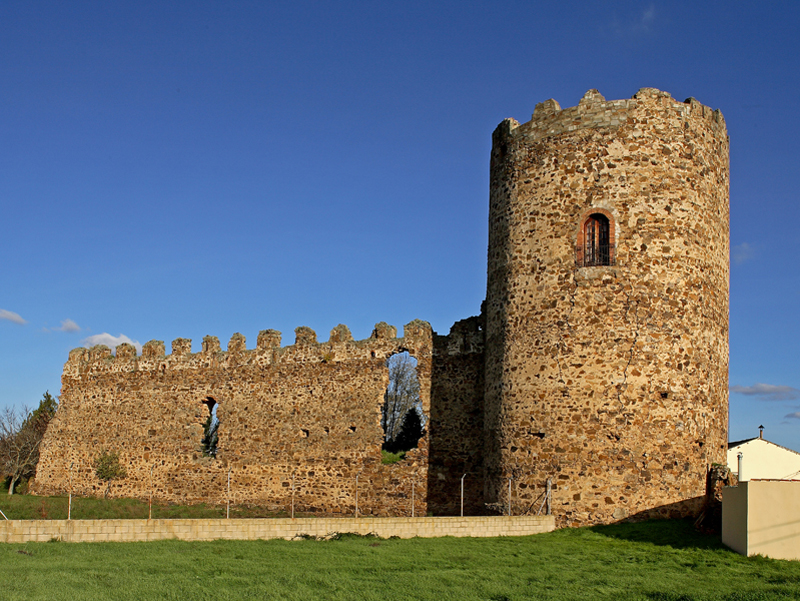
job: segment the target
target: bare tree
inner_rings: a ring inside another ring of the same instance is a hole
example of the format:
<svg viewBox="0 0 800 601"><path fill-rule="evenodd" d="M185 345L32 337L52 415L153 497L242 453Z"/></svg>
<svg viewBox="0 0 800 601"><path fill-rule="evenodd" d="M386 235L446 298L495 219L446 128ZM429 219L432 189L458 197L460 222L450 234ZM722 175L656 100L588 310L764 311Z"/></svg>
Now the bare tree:
<svg viewBox="0 0 800 601"><path fill-rule="evenodd" d="M55 412L58 403L47 391L43 397L38 408L31 413L26 407L21 411L11 408L4 409L0 415L0 477L10 479L8 494L13 495L16 484L22 478L28 478L34 475L39 457L39 447L48 424Z"/></svg>
<svg viewBox="0 0 800 601"><path fill-rule="evenodd" d="M27 410L20 412L12 408L6 408L0 415L0 471L3 476L10 479L8 494L13 495L16 483L23 477L30 475L34 472L38 460L41 438L35 429L26 424L29 414Z"/></svg>
<svg viewBox="0 0 800 601"><path fill-rule="evenodd" d="M408 413L414 411L421 415L421 407L419 381L416 368L418 361L407 352L394 354L387 362L389 373L389 384L385 396L381 423L384 429L385 437L385 442L391 446L400 435Z"/></svg>

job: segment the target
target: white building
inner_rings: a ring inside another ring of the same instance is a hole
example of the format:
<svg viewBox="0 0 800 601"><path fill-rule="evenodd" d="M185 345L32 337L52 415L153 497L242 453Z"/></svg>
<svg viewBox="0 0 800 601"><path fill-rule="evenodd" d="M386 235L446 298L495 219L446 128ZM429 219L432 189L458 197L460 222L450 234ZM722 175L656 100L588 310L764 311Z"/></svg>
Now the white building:
<svg viewBox="0 0 800 601"><path fill-rule="evenodd" d="M728 443L727 460L728 466L738 477L740 481L745 481L759 479L784 480L800 480L800 453L768 441L760 437ZM741 470L743 474L739 474L739 457L740 453L742 457Z"/></svg>

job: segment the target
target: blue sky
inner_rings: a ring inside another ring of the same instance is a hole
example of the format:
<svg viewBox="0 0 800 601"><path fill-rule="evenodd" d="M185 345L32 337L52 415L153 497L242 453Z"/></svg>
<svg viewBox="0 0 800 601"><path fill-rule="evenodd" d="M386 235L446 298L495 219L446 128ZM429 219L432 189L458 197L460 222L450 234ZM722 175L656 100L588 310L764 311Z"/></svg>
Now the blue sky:
<svg viewBox="0 0 800 601"><path fill-rule="evenodd" d="M762 423L767 438L800 451L800 388L797 308L800 303L800 211L796 181L800 151L800 3L712 2L234 2L0 2L0 351L0 406L35 406L44 391L59 392L61 370L70 349L108 336L141 342L189 337L196 351L204 334L218 335L224 348L233 332L243 332L251 349L259 329L276 328L290 345L297 325L313 327L322 341L337 323L348 324L356 338L366 338L378 320L401 326L419 317L444 334L454 321L477 313L485 292L490 135L506 116L527 122L536 103L551 98L573 107L587 89L596 88L608 99L629 98L641 87L657 87L682 100L690 96L724 113L731 139L731 440L756 436Z"/></svg>

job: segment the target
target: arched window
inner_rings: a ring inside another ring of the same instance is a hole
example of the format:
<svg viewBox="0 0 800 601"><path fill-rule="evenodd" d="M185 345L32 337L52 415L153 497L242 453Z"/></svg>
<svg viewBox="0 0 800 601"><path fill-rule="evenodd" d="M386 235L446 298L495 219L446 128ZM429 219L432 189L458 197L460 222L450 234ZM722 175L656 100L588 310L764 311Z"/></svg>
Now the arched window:
<svg viewBox="0 0 800 601"><path fill-rule="evenodd" d="M591 266L609 266L615 264L615 254L612 225L608 217L601 213L592 213L585 220L579 234L577 253L577 264L582 267Z"/></svg>
<svg viewBox="0 0 800 601"><path fill-rule="evenodd" d="M203 456L216 458L218 447L218 434L219 420L217 417L217 410L218 404L215 399L211 397L207 397L202 403L207 406L209 413L207 418L203 426L203 437L201 441Z"/></svg>

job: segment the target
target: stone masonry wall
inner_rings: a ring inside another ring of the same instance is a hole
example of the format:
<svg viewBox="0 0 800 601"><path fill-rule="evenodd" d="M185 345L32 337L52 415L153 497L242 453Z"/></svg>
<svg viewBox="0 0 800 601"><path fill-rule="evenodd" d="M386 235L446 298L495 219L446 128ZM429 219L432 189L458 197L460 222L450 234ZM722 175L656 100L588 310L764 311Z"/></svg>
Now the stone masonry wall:
<svg viewBox="0 0 800 601"><path fill-rule="evenodd" d="M60 407L44 438L34 492L101 495L105 487L94 476L93 461L105 450L118 452L129 476L111 487L112 495L182 502L225 503L230 473L231 501L289 509L293 493L297 510L336 515L360 514L410 516L414 482L414 514L459 515L461 482L464 478L464 512L474 515L511 506L515 514L537 512L548 480L553 484L553 510L558 526L605 523L629 517L686 515L697 510L705 492L706 472L712 463L725 463L727 415L729 248L728 139L723 116L692 99L680 103L664 92L645 87L629 100L607 101L593 89L574 107L563 109L553 99L537 105L530 123L505 119L494 132L491 165L487 296L480 316L456 322L448 336L437 336L425 321L408 323L402 339L390 325L378 324L370 340L354 341L345 326L337 326L323 344L309 328L297 328L295 345L281 348L279 332L262 331L253 351L237 333L223 353L216 338L206 337L200 353L191 354L191 340L176 339L168 356L161 341L147 342L140 357L130 345L73 350L63 372ZM397 465L381 466L381 410L388 381L387 358L405 349L417 359L423 409L429 420L418 448ZM593 213L608 218L615 260L600 266L582 266L582 226ZM202 457L201 439L210 401L218 403L219 447L217 458Z"/></svg>
<svg viewBox="0 0 800 601"><path fill-rule="evenodd" d="M464 515L482 515L485 511L483 500L483 404L484 334L482 317L473 317L455 323L448 337L438 336L434 338L434 353L431 377L431 422L436 425L429 430L429 473L428 498L429 508L434 515L459 515L461 479L464 474Z"/></svg>
<svg viewBox="0 0 800 601"><path fill-rule="evenodd" d="M553 99L538 105L530 122L521 125L510 118L499 125L493 136L486 315L486 500L505 503L509 477L515 504L530 502L549 476L554 481L553 511L560 526L607 522L633 515L681 515L695 510L704 491L706 470L712 462L724 463L727 437L728 298L729 261L728 139L722 115L689 98L684 104L657 90L643 88L630 100L606 101L595 89L587 93L578 106L562 110ZM579 268L577 260L582 225L592 212L609 216L617 264Z"/></svg>
<svg viewBox="0 0 800 601"><path fill-rule="evenodd" d="M280 333L270 330L260 332L256 349L247 350L244 337L236 333L224 353L215 337L205 337L201 352L192 355L190 340L178 339L172 343L172 354L166 355L162 341L148 342L139 357L131 345L119 345L114 357L106 346L73 350L64 370L59 409L44 438L34 489L38 494L64 493L71 487L79 495L102 495L106 487L94 475L93 461L105 450L117 452L129 475L111 485L111 496L147 498L152 491L157 500L186 503L227 501L227 477L231 473L231 501L290 510L293 484L296 510L336 515L355 512L357 475L359 514L411 515L413 479L416 516L429 512L427 498L429 432L435 431L439 456L448 456L451 442L438 418L431 420L418 448L409 452L405 460L393 465L381 465L381 410L388 381L387 358L406 349L417 359L423 413L431 416L431 373L434 360L458 363L460 332L454 338L435 336L426 322L416 321L406 325L404 338L396 338L396 328L378 323L370 340L354 341L345 325L334 328L327 343L318 343L312 329L297 328L295 345L280 348ZM217 458L202 456L203 424L208 416L207 399L218 402L219 436ZM437 395L449 386L439 383ZM482 358L482 342L475 350Z"/></svg>

